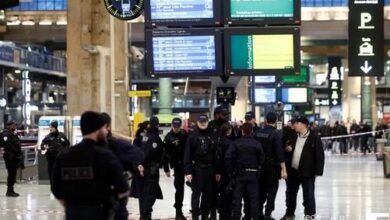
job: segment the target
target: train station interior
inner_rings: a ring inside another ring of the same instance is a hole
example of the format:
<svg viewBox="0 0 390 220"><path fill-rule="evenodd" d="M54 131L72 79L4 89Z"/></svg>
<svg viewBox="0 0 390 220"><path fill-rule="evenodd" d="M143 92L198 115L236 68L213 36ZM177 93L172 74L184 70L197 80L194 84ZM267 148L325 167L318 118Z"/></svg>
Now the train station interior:
<svg viewBox="0 0 390 220"><path fill-rule="evenodd" d="M163 141L172 127L172 119L181 118L183 130L191 132L204 114L211 120L215 119L214 109L221 106L227 109L228 120L233 129L239 129L246 120L247 113L251 112L257 125L264 126L268 112L276 112L276 129L282 132L298 115L307 118L312 131L318 131L323 147L325 162L323 175L315 178L316 220L390 220L390 0L145 0L0 0L0 130L6 129L11 121L16 124L16 132L21 144L23 168L17 171L15 189L21 196L13 198L7 196L7 169L3 157L4 147L0 145L0 220L64 220L65 209L52 193L45 152L41 147L43 139L51 132L52 122L56 122L59 131L64 133L72 146L83 140L80 118L84 111L107 112L111 117L112 134L132 144L142 123L156 116L159 120L159 135ZM160 185L164 197L153 205L152 219L175 219L175 190L173 176L169 177L160 169ZM280 179L273 214L274 219L284 218L286 210L286 180ZM186 219L193 219L191 203L191 187L185 186L182 211ZM139 200L130 196L127 206L129 220L143 219L139 211ZM303 203L303 192L299 190L295 219L307 219ZM346 132L335 132L341 126Z"/></svg>

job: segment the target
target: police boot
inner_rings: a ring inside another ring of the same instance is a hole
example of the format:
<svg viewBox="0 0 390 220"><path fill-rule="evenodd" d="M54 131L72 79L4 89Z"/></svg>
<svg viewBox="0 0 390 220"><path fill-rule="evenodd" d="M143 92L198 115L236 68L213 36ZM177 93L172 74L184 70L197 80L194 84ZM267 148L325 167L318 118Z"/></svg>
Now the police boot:
<svg viewBox="0 0 390 220"><path fill-rule="evenodd" d="M192 220L199 220L199 216L195 214L192 214Z"/></svg>
<svg viewBox="0 0 390 220"><path fill-rule="evenodd" d="M185 216L183 215L182 210L178 210L180 209L176 210L176 215L175 220L186 220Z"/></svg>
<svg viewBox="0 0 390 220"><path fill-rule="evenodd" d="M216 210L212 210L214 211L211 211L210 218L208 219L213 220L217 220L217 217Z"/></svg>
<svg viewBox="0 0 390 220"><path fill-rule="evenodd" d="M13 187L9 187L7 190L6 195L8 197L17 197L20 195L18 193L14 192L14 191Z"/></svg>

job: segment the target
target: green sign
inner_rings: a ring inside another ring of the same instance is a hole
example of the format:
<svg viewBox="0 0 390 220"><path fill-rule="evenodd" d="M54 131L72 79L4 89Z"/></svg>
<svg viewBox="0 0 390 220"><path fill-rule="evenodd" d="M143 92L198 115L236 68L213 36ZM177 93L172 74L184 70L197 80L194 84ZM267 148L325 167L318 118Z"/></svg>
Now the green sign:
<svg viewBox="0 0 390 220"><path fill-rule="evenodd" d="M286 75L282 76L282 82L285 84L303 84L307 83L309 71L309 68L306 66L301 66L301 70L300 74L296 75Z"/></svg>
<svg viewBox="0 0 390 220"><path fill-rule="evenodd" d="M294 17L294 0L231 0L231 7L230 9L232 18L252 18L281 17Z"/></svg>

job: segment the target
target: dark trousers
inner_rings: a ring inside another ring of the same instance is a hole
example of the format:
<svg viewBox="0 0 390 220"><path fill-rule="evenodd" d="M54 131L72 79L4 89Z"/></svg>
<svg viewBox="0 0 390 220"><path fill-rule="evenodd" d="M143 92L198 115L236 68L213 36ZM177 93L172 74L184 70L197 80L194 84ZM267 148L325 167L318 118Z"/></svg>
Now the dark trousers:
<svg viewBox="0 0 390 220"><path fill-rule="evenodd" d="M128 200L127 198L125 199L121 199L119 202L117 211L116 211L114 220L128 220L128 216L129 214L127 210L127 206Z"/></svg>
<svg viewBox="0 0 390 220"><path fill-rule="evenodd" d="M231 214L231 213L232 193L226 193L226 190L230 180L228 178L225 174L221 178L221 179L218 186L219 198L218 203L218 207L220 218L219 217L220 220L222 219L226 220L230 218Z"/></svg>
<svg viewBox="0 0 390 220"><path fill-rule="evenodd" d="M361 152L365 154L366 154L368 150L369 152L371 151L369 145L368 141L369 139L368 137L364 136L362 136L361 139Z"/></svg>
<svg viewBox="0 0 390 220"><path fill-rule="evenodd" d="M265 215L269 217L274 210L275 208L275 201L277 193L279 186L279 169L278 169L273 165L275 164L266 164L261 171L259 182L259 201L261 210L260 211L261 216L263 213L263 207L265 203L266 202L267 202L265 208Z"/></svg>
<svg viewBox="0 0 390 220"><path fill-rule="evenodd" d="M159 175L158 170L150 173L149 169L146 169L144 178L141 178L140 183L140 187L141 193L139 197L139 208L141 217L151 217L152 211L153 211L153 207L157 198L156 195L158 194L159 188Z"/></svg>
<svg viewBox="0 0 390 220"><path fill-rule="evenodd" d="M50 182L51 180L51 179L53 171L55 161L55 157L54 159L51 159L47 158L48 168L48 173Z"/></svg>
<svg viewBox="0 0 390 220"><path fill-rule="evenodd" d="M14 190L13 189L14 185L16 181L16 177L18 166L18 162L5 160L5 163L8 175L7 178L7 185L8 189Z"/></svg>
<svg viewBox="0 0 390 220"><path fill-rule="evenodd" d="M316 214L315 191L315 177L311 177L303 178L298 177L297 170L291 169L289 173L288 177L286 181L287 185L286 194L286 204L287 208L286 215L289 216L294 216L297 204L297 196L299 189L300 185L302 185L303 193L303 200L304 200L303 204L305 209L304 211L305 215L309 215L311 216Z"/></svg>
<svg viewBox="0 0 390 220"><path fill-rule="evenodd" d="M191 204L192 208L192 215L209 215L211 207L212 198L213 192L214 186L213 188L214 178L214 168L212 166L205 168L196 168L193 180Z"/></svg>
<svg viewBox="0 0 390 220"><path fill-rule="evenodd" d="M232 204L232 220L240 220L241 218L242 200L245 192L248 197L250 208L250 214L252 218L257 219L259 213L258 202L258 179L257 172L249 172L244 174L237 177L236 181L236 185L233 193Z"/></svg>
<svg viewBox="0 0 390 220"><path fill-rule="evenodd" d="M102 207L96 206L67 206L65 209L65 219L68 220L73 220L88 219L101 220L105 220L107 217L105 212L104 212Z"/></svg>
<svg viewBox="0 0 390 220"><path fill-rule="evenodd" d="M184 189L185 179L184 171L183 167L175 167L174 170L174 186L176 191L175 194L175 202L174 206L176 209L176 210L180 211L182 210L184 195Z"/></svg>

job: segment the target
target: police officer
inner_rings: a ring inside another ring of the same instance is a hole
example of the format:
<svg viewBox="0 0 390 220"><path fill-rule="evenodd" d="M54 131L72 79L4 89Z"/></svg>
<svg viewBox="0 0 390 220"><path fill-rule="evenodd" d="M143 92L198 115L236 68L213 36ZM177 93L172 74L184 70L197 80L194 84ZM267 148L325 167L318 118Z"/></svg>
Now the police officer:
<svg viewBox="0 0 390 220"><path fill-rule="evenodd" d="M233 194L232 207L232 220L241 220L241 214L242 200L245 192L246 192L250 206L250 212L251 219L257 220L259 216L258 197L258 174L264 159L264 153L260 143L256 141L252 135L252 125L248 123L244 123L242 127L243 137L236 141L229 148L225 157L225 165L228 172L232 177L236 179L236 182Z"/></svg>
<svg viewBox="0 0 390 220"><path fill-rule="evenodd" d="M157 199L163 199L162 191L159 185L159 168L164 164L162 163L163 157L163 143L159 135L159 120L156 116L151 117L149 122L149 126L146 131L143 135L141 140L133 141L136 143L141 143L141 146L136 146L141 148L145 155L143 166L145 168L144 172L144 176L136 175L135 178L134 183L131 190L132 196L139 199L140 220L151 220L152 213L154 204Z"/></svg>
<svg viewBox="0 0 390 220"><path fill-rule="evenodd" d="M208 116L202 113L198 118L197 123L197 128L192 132L190 134L187 140L186 144L184 160L186 178L192 186L192 196L191 200L192 212L192 220L198 220L200 214L203 220L207 220L210 212L211 205L214 187L212 187L215 181L220 181L218 154L213 138L209 129L208 128ZM200 205L200 197L201 198L201 204Z"/></svg>
<svg viewBox="0 0 390 220"><path fill-rule="evenodd" d="M112 136L111 117L106 113L100 113L105 121L108 132L108 137L107 137L109 149L113 152L120 162L126 172L131 172L134 176L137 171L142 177L143 175L144 168L142 165L144 158L144 153L138 148L134 146L129 142L125 140L116 138ZM127 205L127 198L126 198L119 201L119 206L117 212L115 216L115 220L128 220L128 212L126 207Z"/></svg>
<svg viewBox="0 0 390 220"><path fill-rule="evenodd" d="M16 123L12 121L7 123L6 128L1 134L0 147L4 148L4 152L3 156L8 174L7 181L7 188L6 197L17 197L20 195L14 191L14 185L16 181L16 175L18 167L24 168L24 165L22 156L20 140L16 133Z"/></svg>
<svg viewBox="0 0 390 220"><path fill-rule="evenodd" d="M266 116L266 124L264 128L258 129L254 135L256 139L261 143L263 150L265 154L265 162L262 169L260 173L259 185L259 189L260 213L260 218L266 220L274 220L271 215L275 207L275 200L279 185L279 178L287 179L287 173L284 156L284 150L282 142L283 138L282 134L276 129L276 125L277 115L273 112L269 112ZM265 217L263 214L263 207L266 201L267 203L265 210Z"/></svg>
<svg viewBox="0 0 390 220"><path fill-rule="evenodd" d="M209 128L213 137L213 140L218 151L220 158L221 152L221 141L223 137L221 130L222 125L228 122L228 117L229 113L228 109L224 106L219 106L214 109L214 120L210 121L209 126ZM210 213L210 220L216 220L216 210L218 206L218 200L223 203L223 201L218 199L221 192L218 190L218 186L217 182L214 182L214 186L212 203ZM224 206L221 203L220 206Z"/></svg>
<svg viewBox="0 0 390 220"><path fill-rule="evenodd" d="M115 197L122 199L128 197L129 193L127 180L123 177L123 168L114 154L103 146L107 145L107 132L105 121L99 113L88 111L82 114L80 122L81 130L83 137L82 142L61 152L57 157L53 171L51 190L54 195L62 204L65 208L66 219L71 220L88 219L101 220L111 218L113 213L112 194L115 192Z"/></svg>
<svg viewBox="0 0 390 220"><path fill-rule="evenodd" d="M181 220L186 219L183 214L182 210L184 194L184 186L185 182L184 169L184 162L183 164L185 146L187 138L187 134L185 130L181 129L182 123L181 118L174 118L172 121L172 128L169 133L165 136L163 145L164 147L165 158L164 163L164 170L167 177L171 177L170 170L170 166L174 171L174 186L176 190L175 195L175 202L174 206L176 210L176 220Z"/></svg>
<svg viewBox="0 0 390 220"><path fill-rule="evenodd" d="M228 173L225 167L226 166L221 166L221 179L219 183L218 189L219 193L218 209L219 211L219 219L222 220L230 219L231 213L231 209L232 193L227 193L227 188L229 184L230 180ZM223 160L225 157L227 151L230 146L233 142L231 139L231 135L233 131L233 127L228 123L226 123L222 125L221 130L222 137L220 147L221 145L221 159Z"/></svg>
<svg viewBox="0 0 390 220"><path fill-rule="evenodd" d="M49 179L51 180L52 173L55 160L60 151L61 151L70 146L70 142L69 141L64 133L58 131L58 123L57 121L53 121L50 125L50 132L43 140L41 144L41 149L45 149L47 153L45 153L48 164L48 169Z"/></svg>

